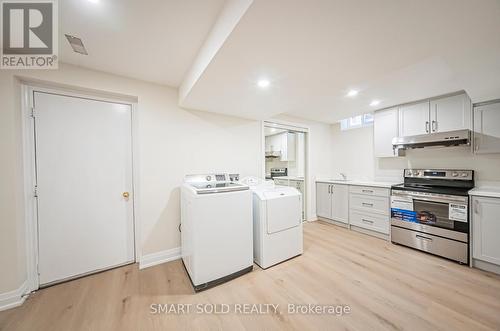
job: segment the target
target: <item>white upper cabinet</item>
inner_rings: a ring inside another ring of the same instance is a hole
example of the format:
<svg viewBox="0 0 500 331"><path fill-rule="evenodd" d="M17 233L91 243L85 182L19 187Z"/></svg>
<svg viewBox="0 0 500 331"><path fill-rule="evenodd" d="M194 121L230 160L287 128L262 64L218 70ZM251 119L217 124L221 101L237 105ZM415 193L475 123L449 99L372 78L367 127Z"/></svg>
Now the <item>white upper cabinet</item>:
<svg viewBox="0 0 500 331"><path fill-rule="evenodd" d="M409 136L425 134L430 133L429 106L429 101L427 101L405 105L399 106L399 136Z"/></svg>
<svg viewBox="0 0 500 331"><path fill-rule="evenodd" d="M281 151L282 147L282 140L280 135L271 135L265 137L265 141L266 151L269 152L276 152Z"/></svg>
<svg viewBox="0 0 500 331"><path fill-rule="evenodd" d="M500 100L498 102L475 106L474 109L474 150L476 154L493 153L500 153Z"/></svg>
<svg viewBox="0 0 500 331"><path fill-rule="evenodd" d="M287 132L282 133L268 136L265 137L265 148L266 152L280 152L281 154L280 161L294 161L296 154L296 134Z"/></svg>
<svg viewBox="0 0 500 331"><path fill-rule="evenodd" d="M296 134L287 132L280 135L281 137L281 154L281 161L293 161L295 160L296 148Z"/></svg>
<svg viewBox="0 0 500 331"><path fill-rule="evenodd" d="M374 112L374 157L391 157L395 156L395 155L392 143L392 139L398 136L398 107L392 108Z"/></svg>
<svg viewBox="0 0 500 331"><path fill-rule="evenodd" d="M430 100L430 129L431 133L442 132L465 129L472 129L472 109L471 102L467 94L463 93L461 94Z"/></svg>

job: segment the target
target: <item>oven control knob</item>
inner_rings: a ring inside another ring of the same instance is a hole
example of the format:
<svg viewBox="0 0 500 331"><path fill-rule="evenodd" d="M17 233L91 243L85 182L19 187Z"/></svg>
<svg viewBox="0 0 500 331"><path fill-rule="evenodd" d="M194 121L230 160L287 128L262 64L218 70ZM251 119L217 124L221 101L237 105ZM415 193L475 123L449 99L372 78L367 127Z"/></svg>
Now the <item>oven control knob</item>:
<svg viewBox="0 0 500 331"><path fill-rule="evenodd" d="M407 174L409 175L407 176L412 176L413 174L414 173L410 170L408 170Z"/></svg>
<svg viewBox="0 0 500 331"><path fill-rule="evenodd" d="M461 174L462 177L467 177L468 175L468 174L464 172L464 173Z"/></svg>
<svg viewBox="0 0 500 331"><path fill-rule="evenodd" d="M206 176L206 180L209 181L211 181L211 176Z"/></svg>
<svg viewBox="0 0 500 331"><path fill-rule="evenodd" d="M458 175L458 173L457 172L453 172L452 175L452 177L457 177Z"/></svg>
<svg viewBox="0 0 500 331"><path fill-rule="evenodd" d="M421 176L421 172L419 171L418 171L414 174L417 176Z"/></svg>

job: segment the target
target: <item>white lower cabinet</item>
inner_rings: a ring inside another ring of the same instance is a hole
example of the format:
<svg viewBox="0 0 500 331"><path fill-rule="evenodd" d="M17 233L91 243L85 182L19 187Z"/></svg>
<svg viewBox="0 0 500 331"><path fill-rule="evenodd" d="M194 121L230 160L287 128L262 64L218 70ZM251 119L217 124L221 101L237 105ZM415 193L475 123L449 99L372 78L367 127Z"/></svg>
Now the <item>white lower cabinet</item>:
<svg viewBox="0 0 500 331"><path fill-rule="evenodd" d="M317 182L316 185L316 210L317 216L327 219L347 224L348 222L348 185Z"/></svg>
<svg viewBox="0 0 500 331"><path fill-rule="evenodd" d="M389 210L390 206L389 202L390 190L385 188L376 188L364 186L350 186L349 203L349 219L350 225L383 234L388 236L390 227L390 214Z"/></svg>
<svg viewBox="0 0 500 331"><path fill-rule="evenodd" d="M474 259L494 264L500 266L500 241L499 237L500 233L500 198L481 197L475 196L472 199L472 240L473 250L472 254Z"/></svg>
<svg viewBox="0 0 500 331"><path fill-rule="evenodd" d="M349 220L348 217L348 185L336 184L332 184L332 188L331 192L332 198L332 219L339 222L345 223L347 224Z"/></svg>
<svg viewBox="0 0 500 331"><path fill-rule="evenodd" d="M326 219L350 225L352 229L362 229L369 230L368 233L386 238L388 236L390 227L390 189L386 188L321 182L316 182L316 204L317 216Z"/></svg>
<svg viewBox="0 0 500 331"><path fill-rule="evenodd" d="M289 186L295 188L301 193L302 197L305 197L304 196L305 189L304 185L304 181L302 180L289 180ZM303 198L302 201L302 215L304 221L305 219L305 199Z"/></svg>
<svg viewBox="0 0 500 331"><path fill-rule="evenodd" d="M358 227L385 234L389 234L389 222L387 216L383 215L372 214L361 212L354 210L350 210L350 224Z"/></svg>

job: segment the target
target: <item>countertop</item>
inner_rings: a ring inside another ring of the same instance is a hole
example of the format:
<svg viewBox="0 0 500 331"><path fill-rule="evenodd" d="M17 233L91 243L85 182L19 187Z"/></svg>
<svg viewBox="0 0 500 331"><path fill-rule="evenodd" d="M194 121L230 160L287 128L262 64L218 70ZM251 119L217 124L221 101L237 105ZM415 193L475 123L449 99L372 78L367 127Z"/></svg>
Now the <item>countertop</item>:
<svg viewBox="0 0 500 331"><path fill-rule="evenodd" d="M490 187L484 186L486 187L476 187L469 191L469 195L474 196L482 196L487 197L500 198L500 187Z"/></svg>
<svg viewBox="0 0 500 331"><path fill-rule="evenodd" d="M330 183L339 184L349 185L362 186L378 187L385 188L390 188L394 185L400 184L400 182L395 182L377 181L355 180L346 180L326 179L317 179L316 182Z"/></svg>
<svg viewBox="0 0 500 331"><path fill-rule="evenodd" d="M280 176L278 177L273 178L276 179L280 179L291 180L304 181L304 177L300 177L286 176Z"/></svg>

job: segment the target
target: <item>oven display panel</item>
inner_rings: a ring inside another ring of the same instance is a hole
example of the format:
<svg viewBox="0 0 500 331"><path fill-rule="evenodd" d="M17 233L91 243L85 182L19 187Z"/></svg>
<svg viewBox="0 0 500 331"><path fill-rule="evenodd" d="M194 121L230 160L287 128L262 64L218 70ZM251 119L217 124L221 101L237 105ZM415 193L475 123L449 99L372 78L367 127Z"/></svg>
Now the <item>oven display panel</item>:
<svg viewBox="0 0 500 331"><path fill-rule="evenodd" d="M446 172L442 171L425 171L424 174L424 176L429 177L446 177Z"/></svg>

